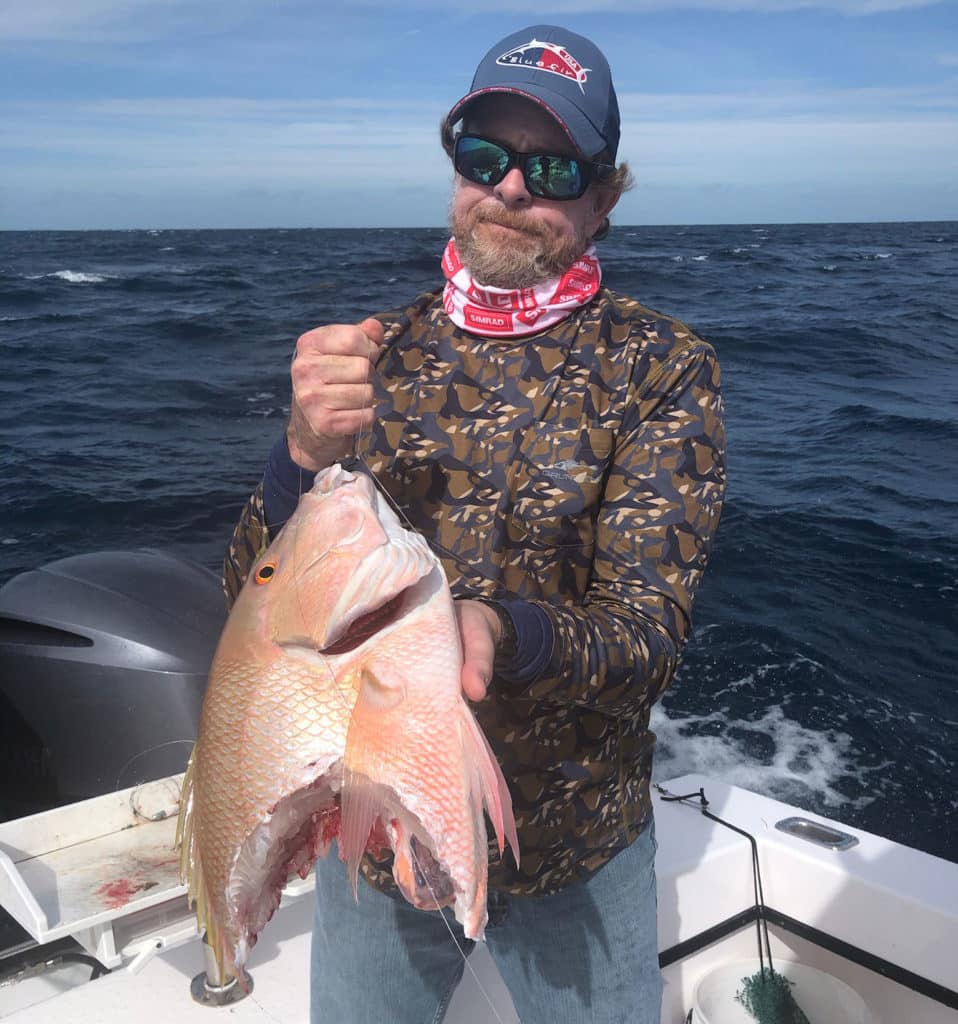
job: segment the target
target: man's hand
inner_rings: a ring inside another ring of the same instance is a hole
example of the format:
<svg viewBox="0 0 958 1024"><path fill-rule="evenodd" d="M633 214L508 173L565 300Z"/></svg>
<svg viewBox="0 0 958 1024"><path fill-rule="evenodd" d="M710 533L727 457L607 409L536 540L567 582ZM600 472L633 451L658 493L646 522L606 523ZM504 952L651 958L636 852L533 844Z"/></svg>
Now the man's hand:
<svg viewBox="0 0 958 1024"><path fill-rule="evenodd" d="M466 699L477 702L484 698L492 678L495 653L501 634L501 622L493 609L480 601L460 600L454 602L463 646L463 665L461 675L461 686Z"/></svg>
<svg viewBox="0 0 958 1024"><path fill-rule="evenodd" d="M308 470L318 470L326 467L349 452L351 436L370 429L374 421L374 365L383 341L383 328L379 321L369 317L358 325L329 325L308 331L298 339L291 370L292 399L287 438L290 454L294 462Z"/></svg>

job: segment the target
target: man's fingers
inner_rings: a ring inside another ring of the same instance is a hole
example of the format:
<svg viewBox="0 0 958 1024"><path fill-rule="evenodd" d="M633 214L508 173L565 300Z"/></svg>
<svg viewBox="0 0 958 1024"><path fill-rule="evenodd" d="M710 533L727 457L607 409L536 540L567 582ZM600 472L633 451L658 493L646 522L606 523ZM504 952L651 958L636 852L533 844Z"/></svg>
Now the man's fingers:
<svg viewBox="0 0 958 1024"><path fill-rule="evenodd" d="M373 406L375 402L375 392L372 384L368 382L358 383L344 383L333 386L326 383L309 382L296 389L295 398L297 405L310 415L323 409L332 411L349 409L360 410Z"/></svg>
<svg viewBox="0 0 958 1024"><path fill-rule="evenodd" d="M329 439L371 430L375 416L375 395L371 384L347 384L334 387L326 386L316 389L304 388L294 392L294 409L314 436ZM296 426L298 431L301 423L297 421Z"/></svg>
<svg viewBox="0 0 958 1024"><path fill-rule="evenodd" d="M317 417L315 421L323 430L314 432L319 436L330 438L340 438L370 431L374 423L374 410L370 408L358 409L327 410L322 417Z"/></svg>
<svg viewBox="0 0 958 1024"><path fill-rule="evenodd" d="M485 696L492 677L496 642L495 625L498 621L493 610L476 601L465 600L454 602L463 646L463 663L460 682L463 693L470 701L481 701Z"/></svg>
<svg viewBox="0 0 958 1024"><path fill-rule="evenodd" d="M330 355L320 355L312 353L295 360L291 371L294 385L306 385L314 388L326 385L364 384L370 380L372 369L368 359L354 356Z"/></svg>
<svg viewBox="0 0 958 1024"><path fill-rule="evenodd" d="M489 683L473 664L464 664L461 674L461 688L467 699L474 702L479 702L485 698Z"/></svg>
<svg viewBox="0 0 958 1024"><path fill-rule="evenodd" d="M384 342L384 329L382 323L373 317L369 317L362 321L358 326L374 344L378 349Z"/></svg>
<svg viewBox="0 0 958 1024"><path fill-rule="evenodd" d="M373 361L378 354L382 339L382 325L370 317L361 326L345 325L329 325L308 331L299 337L296 346L296 360L314 355L337 356L357 356ZM371 324L378 326L378 341L374 330ZM369 324L369 334L362 328Z"/></svg>

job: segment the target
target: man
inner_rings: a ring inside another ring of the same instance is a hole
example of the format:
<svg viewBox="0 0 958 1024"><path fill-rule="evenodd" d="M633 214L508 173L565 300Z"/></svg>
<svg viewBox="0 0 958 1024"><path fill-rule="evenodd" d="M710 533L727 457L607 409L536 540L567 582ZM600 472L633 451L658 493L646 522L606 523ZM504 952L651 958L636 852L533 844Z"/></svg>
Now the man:
<svg viewBox="0 0 958 1024"><path fill-rule="evenodd" d="M293 362L291 419L234 534L226 567L227 588L234 596L253 561L287 518L315 472L356 451L441 557L457 603L464 649L462 685L511 785L522 863L491 856L488 942L522 1021L658 1024L660 1011L650 778L654 738L648 728L650 707L669 683L690 629L690 609L719 519L725 476L719 372L713 350L680 323L602 288L594 244L630 177L626 165L615 168L620 115L607 61L591 41L555 26L533 26L495 44L478 67L470 93L453 106L441 130L456 171L444 289L356 325L329 325L301 336ZM313 1021L438 1021L463 969L462 932L442 914L418 911L397 896L388 868L367 858L357 907L335 860L317 864L317 910L313 950Z"/></svg>

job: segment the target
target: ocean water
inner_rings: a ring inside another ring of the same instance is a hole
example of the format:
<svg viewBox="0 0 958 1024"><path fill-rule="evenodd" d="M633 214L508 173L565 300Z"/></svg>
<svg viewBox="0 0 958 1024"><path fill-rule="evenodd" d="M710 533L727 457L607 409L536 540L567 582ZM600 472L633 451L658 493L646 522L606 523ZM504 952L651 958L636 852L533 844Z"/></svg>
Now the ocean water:
<svg viewBox="0 0 958 1024"><path fill-rule="evenodd" d="M695 610L695 633L675 682L655 713L659 779L696 769L958 861L958 349L958 222L904 224L616 228L600 250L606 284L684 320L716 347L722 363L727 413L730 484L714 558ZM5 484L0 497L0 581L58 557L109 548L160 547L214 567L288 411L288 363L297 334L323 322L355 320L437 286L445 233L438 230L146 231L0 234L0 448Z"/></svg>

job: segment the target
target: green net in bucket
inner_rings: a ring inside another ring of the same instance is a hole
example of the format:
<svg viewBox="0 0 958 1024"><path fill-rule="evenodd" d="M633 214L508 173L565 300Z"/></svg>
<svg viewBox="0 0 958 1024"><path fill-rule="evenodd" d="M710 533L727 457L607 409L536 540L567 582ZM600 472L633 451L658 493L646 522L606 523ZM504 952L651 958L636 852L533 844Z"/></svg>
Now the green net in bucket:
<svg viewBox="0 0 958 1024"><path fill-rule="evenodd" d="M735 997L759 1024L810 1024L809 1019L798 1005L791 990L793 983L772 968L769 959L769 966L742 980L742 987Z"/></svg>

